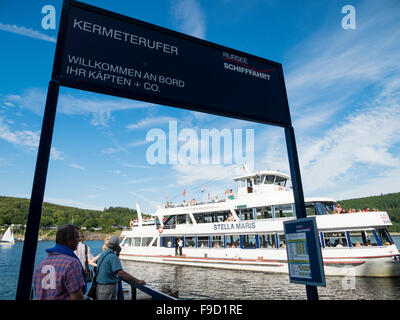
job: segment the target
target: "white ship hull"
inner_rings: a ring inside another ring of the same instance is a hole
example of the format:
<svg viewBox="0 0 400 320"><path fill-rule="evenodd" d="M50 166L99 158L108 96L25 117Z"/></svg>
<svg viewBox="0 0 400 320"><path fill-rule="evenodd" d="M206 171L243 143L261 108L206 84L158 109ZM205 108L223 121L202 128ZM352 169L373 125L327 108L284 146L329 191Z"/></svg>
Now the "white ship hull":
<svg viewBox="0 0 400 320"><path fill-rule="evenodd" d="M288 273L288 266L283 223L295 217L293 193L284 187L288 176L277 172L266 171L237 178L238 182L247 182L238 189L238 196L222 201L184 206L160 207L153 216L152 221L144 221L138 208L139 221L121 234L122 239L120 258L124 260L237 270L282 273ZM331 208L335 201L329 198L307 198L305 202L307 215L314 215L320 240L325 276L336 276L395 277L400 276L400 254L387 229L392 224L387 212L363 212L340 214L334 214ZM179 257L175 251L174 242L179 238L183 239L183 255Z"/></svg>
<svg viewBox="0 0 400 320"><path fill-rule="evenodd" d="M146 262L190 266L249 271L276 273L288 273L287 255L285 249L249 249L253 252L242 253L243 249L228 249L233 251L227 253L225 249L184 249L184 256L175 256L175 248L163 248L160 250L157 248L136 248L133 250L125 250L120 255L121 260ZM338 276L393 277L400 276L400 256L395 246L391 246L384 248L369 249L367 248L341 249L337 252L332 253L328 251L338 251L335 249L322 250L325 275L330 276Z"/></svg>

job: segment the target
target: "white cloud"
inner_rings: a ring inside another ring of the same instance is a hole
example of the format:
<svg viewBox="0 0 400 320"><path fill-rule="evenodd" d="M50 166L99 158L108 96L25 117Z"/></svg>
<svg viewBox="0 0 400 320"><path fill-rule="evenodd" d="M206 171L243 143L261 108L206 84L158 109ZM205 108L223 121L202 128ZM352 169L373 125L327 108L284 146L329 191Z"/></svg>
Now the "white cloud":
<svg viewBox="0 0 400 320"><path fill-rule="evenodd" d="M126 151L126 149L122 147L118 147L112 148L114 147L108 147L110 148L103 149L102 152L106 154L112 154L117 153L122 151Z"/></svg>
<svg viewBox="0 0 400 320"><path fill-rule="evenodd" d="M122 163L122 166L126 167L135 168L150 168L150 166L143 165L139 165L127 163Z"/></svg>
<svg viewBox="0 0 400 320"><path fill-rule="evenodd" d="M384 168L398 168L400 164L400 154L393 151L393 146L400 144L400 133L398 129L398 123L400 123L400 115L399 100L390 98L383 101L379 99L375 100L375 106L368 109L363 109L355 112L339 125L334 127L323 137L314 139L314 142L308 141L299 146L300 160L308 191L312 192L319 189L338 186L349 180L350 175L358 166L362 165L371 167L371 175L367 177L357 177L365 182L374 178Z"/></svg>
<svg viewBox="0 0 400 320"><path fill-rule="evenodd" d="M127 147L136 147L146 145L148 142L145 140L137 140L139 141L134 141L127 144Z"/></svg>
<svg viewBox="0 0 400 320"><path fill-rule="evenodd" d="M55 149L57 148L51 147L51 151L50 156L52 160L64 160L64 159L61 155L65 152Z"/></svg>
<svg viewBox="0 0 400 320"><path fill-rule="evenodd" d="M19 146L25 148L30 151L36 151L39 145L40 135L40 131L23 130L15 131L11 130L9 126L4 123L4 119L0 117L0 138L14 145ZM63 152L59 150L52 146L50 155L52 160L64 160L61 156Z"/></svg>
<svg viewBox="0 0 400 320"><path fill-rule="evenodd" d="M176 181L178 185L183 186L188 186L192 184L207 181L213 181L222 182L220 181L230 182L237 173L236 169L238 169L240 165L226 165L228 166L220 165L183 165L179 164L172 167L176 172Z"/></svg>
<svg viewBox="0 0 400 320"><path fill-rule="evenodd" d="M172 14L179 24L180 31L187 34L200 38L205 39L206 29L205 14L197 0L173 0L172 3Z"/></svg>
<svg viewBox="0 0 400 320"><path fill-rule="evenodd" d="M75 163L73 163L69 165L71 168L80 169L78 170L86 171L86 168Z"/></svg>
<svg viewBox="0 0 400 320"><path fill-rule="evenodd" d="M148 177L150 178L145 178L132 180L124 182L124 184L128 185L131 184L137 184L150 182L155 181L162 179L161 177Z"/></svg>
<svg viewBox="0 0 400 320"><path fill-rule="evenodd" d="M110 97L104 98L92 93L60 93L58 101L57 112L62 114L71 115L92 115L91 124L94 126L99 126L108 127L110 121L113 121L112 112L124 110L147 108L153 105L152 104L124 99ZM39 115L43 115L46 98L46 90L39 88L27 88L21 95L10 94L4 97L4 100L14 104L25 110L29 110Z"/></svg>
<svg viewBox="0 0 400 320"><path fill-rule="evenodd" d="M170 121L176 121L178 120L172 117L160 116L162 117L151 117L142 119L136 123L126 125L127 130L133 130L147 128L167 123Z"/></svg>
<svg viewBox="0 0 400 320"><path fill-rule="evenodd" d="M148 198L142 194L134 191L129 191L130 194L135 197L134 201L139 204L140 209L142 213L151 214L155 212L157 208L161 204L158 202Z"/></svg>
<svg viewBox="0 0 400 320"><path fill-rule="evenodd" d="M0 22L0 30L25 36L46 41L56 43L57 39L54 37L49 36L33 29L24 27L25 26L20 26L14 25L4 24Z"/></svg>
<svg viewBox="0 0 400 320"><path fill-rule="evenodd" d="M89 199L93 199L100 198L104 196L103 194L91 194L86 197Z"/></svg>
<svg viewBox="0 0 400 320"><path fill-rule="evenodd" d="M357 29L351 31L340 28L322 28L306 41L302 41L301 45L294 49L295 55L287 65L286 85L294 124L298 125L301 130L321 128L330 124L335 117L349 112L350 108L361 107L370 96L380 90L378 86L384 87L386 82L397 75L400 71L400 22L391 2L383 1L379 5L370 0L356 8L359 17Z"/></svg>
<svg viewBox="0 0 400 320"><path fill-rule="evenodd" d="M350 196L365 196L382 192L398 191L398 183L391 183L384 187L383 181L388 182L394 180L381 174L386 171L395 172L400 165L400 134L398 129L400 121L400 81L397 76L400 71L400 20L389 2L376 3L369 1L365 4L357 7L359 19L357 30L350 31L339 28L335 30L322 29L294 50L296 56L289 65L286 82L295 130L303 182L304 192L317 194L321 191L330 195ZM264 163L287 163L285 141L281 140L285 150L279 150L279 143L273 140L269 142Z"/></svg>

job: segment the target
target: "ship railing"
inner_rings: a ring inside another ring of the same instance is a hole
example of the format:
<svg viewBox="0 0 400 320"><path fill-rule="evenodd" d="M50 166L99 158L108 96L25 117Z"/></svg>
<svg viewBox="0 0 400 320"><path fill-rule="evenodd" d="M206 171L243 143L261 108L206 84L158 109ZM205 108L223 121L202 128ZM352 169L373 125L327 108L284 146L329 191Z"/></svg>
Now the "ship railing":
<svg viewBox="0 0 400 320"><path fill-rule="evenodd" d="M122 280L130 286L131 296L131 300L137 300L137 290L139 290L143 292L151 297L151 300L178 300L177 298L153 289L146 285L142 285L127 281L122 279Z"/></svg>

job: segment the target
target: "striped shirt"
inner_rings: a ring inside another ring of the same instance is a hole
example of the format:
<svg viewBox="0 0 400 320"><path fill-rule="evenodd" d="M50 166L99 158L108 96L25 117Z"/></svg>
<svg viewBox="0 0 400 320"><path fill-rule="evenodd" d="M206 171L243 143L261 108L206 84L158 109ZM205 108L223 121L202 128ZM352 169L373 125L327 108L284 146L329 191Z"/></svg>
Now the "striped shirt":
<svg viewBox="0 0 400 320"><path fill-rule="evenodd" d="M40 262L35 271L34 276L34 283L35 295L37 300L69 300L69 294L76 292L86 284L82 272L82 268L79 260L68 255L51 252L44 260Z"/></svg>

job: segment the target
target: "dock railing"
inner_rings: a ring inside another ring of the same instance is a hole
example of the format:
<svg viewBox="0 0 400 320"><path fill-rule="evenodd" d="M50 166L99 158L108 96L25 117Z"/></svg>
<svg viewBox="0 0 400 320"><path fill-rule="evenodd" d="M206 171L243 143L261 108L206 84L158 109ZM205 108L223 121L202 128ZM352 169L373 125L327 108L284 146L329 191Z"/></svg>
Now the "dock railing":
<svg viewBox="0 0 400 320"><path fill-rule="evenodd" d="M150 296L152 300L179 300L176 298L171 296L153 289L152 289L146 285L142 285L122 280L123 281L129 285L130 285L131 291L131 300L137 300L137 290L139 290L145 293Z"/></svg>

